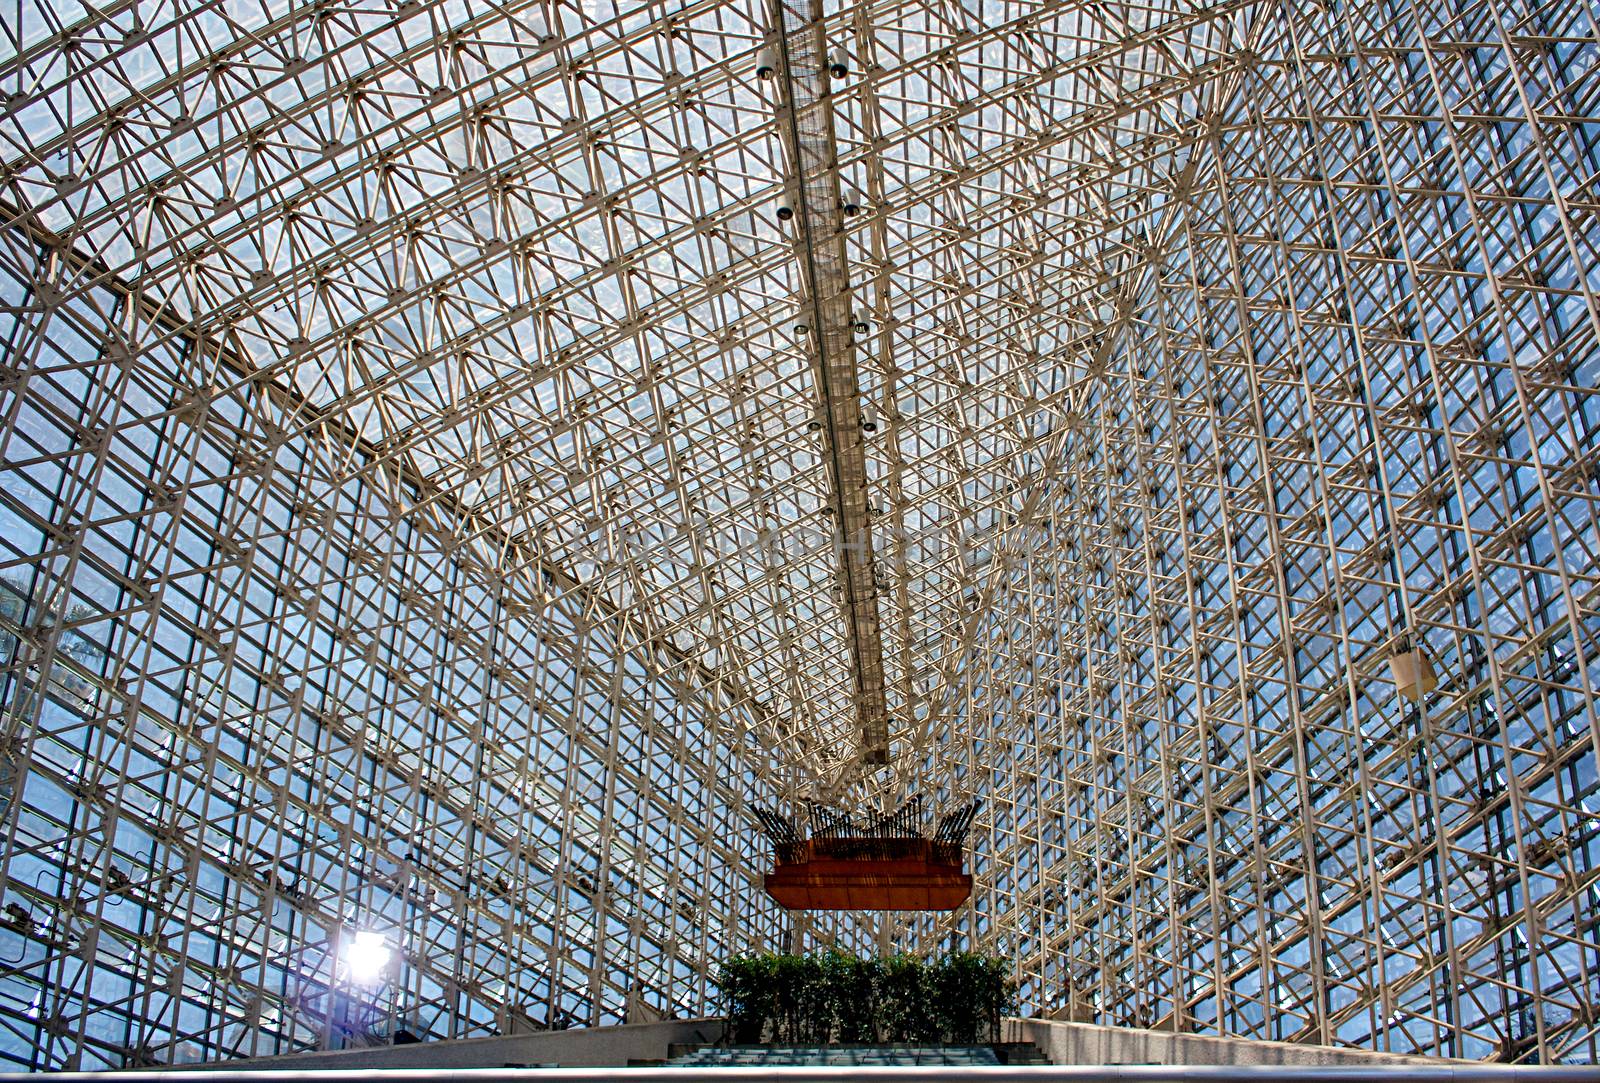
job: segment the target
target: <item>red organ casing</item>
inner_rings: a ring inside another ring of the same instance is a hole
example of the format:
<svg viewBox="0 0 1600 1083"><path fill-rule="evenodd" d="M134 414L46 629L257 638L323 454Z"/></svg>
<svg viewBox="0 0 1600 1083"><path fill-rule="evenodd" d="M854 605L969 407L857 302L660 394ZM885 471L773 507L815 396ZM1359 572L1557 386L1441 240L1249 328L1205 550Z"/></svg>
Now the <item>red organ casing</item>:
<svg viewBox="0 0 1600 1083"><path fill-rule="evenodd" d="M816 838L779 847L775 870L765 878L765 891L784 908L794 910L862 910L949 911L961 905L971 895L972 877L963 871L961 845L919 838Z"/></svg>

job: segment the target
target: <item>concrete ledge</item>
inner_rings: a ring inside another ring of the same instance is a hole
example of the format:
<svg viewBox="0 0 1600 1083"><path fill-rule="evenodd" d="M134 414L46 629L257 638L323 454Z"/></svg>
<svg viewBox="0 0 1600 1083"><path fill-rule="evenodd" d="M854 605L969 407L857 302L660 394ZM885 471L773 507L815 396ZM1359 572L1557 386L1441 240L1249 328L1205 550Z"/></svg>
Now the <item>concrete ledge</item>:
<svg viewBox="0 0 1600 1083"><path fill-rule="evenodd" d="M632 1060L665 1060L671 1044L712 1044L722 1037L724 1023L719 1017L697 1019L567 1030L256 1058L169 1067L163 1071L265 1071L422 1069L440 1071L546 1065L575 1068L624 1067ZM1119 1066L1352 1067L1432 1065L1439 1068L1473 1063L1333 1047L1210 1036L1039 1019L1010 1018L1004 1021L1002 1039L1034 1043L1057 1066Z"/></svg>
<svg viewBox="0 0 1600 1083"><path fill-rule="evenodd" d="M1444 1066L1474 1062L1396 1054L1337 1047L1189 1034L1040 1019L1009 1018L1003 1022L1003 1037L1008 1041L1032 1041L1055 1065L1286 1066L1320 1067L1325 1066L1428 1065Z"/></svg>
<svg viewBox="0 0 1600 1083"><path fill-rule="evenodd" d="M163 1070L262 1071L502 1068L508 1066L556 1065L562 1067L622 1067L632 1060L665 1060L670 1044L710 1044L722 1036L723 1022L719 1017L453 1040L427 1041L414 1044L292 1054L178 1066Z"/></svg>
<svg viewBox="0 0 1600 1083"><path fill-rule="evenodd" d="M239 1072L220 1067L204 1074L208 1083L534 1083L727 1083L929 1083L1370 1083L1380 1072L1386 1083L1597 1083L1600 1070L1592 1066L1545 1066L1443 1063L1384 1067L1344 1065L1314 1067L1281 1065L1121 1066L988 1065L984 1066L790 1066L698 1068L690 1067L583 1067L536 1069L391 1069L387 1070ZM121 1072L53 1073L54 1083L120 1083L129 1077ZM146 1083L192 1083L195 1074L159 1072L141 1075ZM4 1083L31 1083L37 1075L0 1075Z"/></svg>

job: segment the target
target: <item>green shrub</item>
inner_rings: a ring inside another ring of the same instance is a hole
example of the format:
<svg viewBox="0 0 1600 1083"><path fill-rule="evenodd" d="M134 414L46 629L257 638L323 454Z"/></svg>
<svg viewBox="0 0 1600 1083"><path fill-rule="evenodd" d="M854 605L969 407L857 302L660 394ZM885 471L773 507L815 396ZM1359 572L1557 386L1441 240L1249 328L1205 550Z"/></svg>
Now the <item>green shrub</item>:
<svg viewBox="0 0 1600 1083"><path fill-rule="evenodd" d="M772 1042L800 1044L896 1042L973 1044L998 1041L1000 1018L1011 1009L1016 990L1006 963L969 953L952 953L932 963L904 955L879 962L834 951L819 955L743 955L727 960L718 981L728 1020L727 1040L741 1044Z"/></svg>
<svg viewBox="0 0 1600 1083"><path fill-rule="evenodd" d="M995 1041L1003 1009L1009 1004L1013 992L1004 963L970 953L951 953L927 970L926 978L931 986L930 996L931 1014L945 1040L959 1044L972 1044L981 1041Z"/></svg>
<svg viewBox="0 0 1600 1083"><path fill-rule="evenodd" d="M989 1036L987 1040L992 1043L1000 1040L1002 1019L1015 1011L1017 984L1011 977L1009 962L995 958L984 958L984 963L987 973L982 985L979 1000L984 1009L984 1028Z"/></svg>
<svg viewBox="0 0 1600 1083"><path fill-rule="evenodd" d="M916 958L907 956L897 956L884 962L881 972L878 994L880 1032L884 1041L897 1042L924 1042L937 1040L938 1028L930 1010L932 993L925 963Z"/></svg>
<svg viewBox="0 0 1600 1083"><path fill-rule="evenodd" d="M756 1044L767 1040L768 1027L777 1016L776 979L778 956L770 953L735 956L724 963L719 976L719 988L727 1014L729 1040L739 1044Z"/></svg>
<svg viewBox="0 0 1600 1083"><path fill-rule="evenodd" d="M826 1042L831 1025L831 1004L823 979L821 964L817 957L785 954L777 956L773 979L775 1004L773 1041L791 1044L813 1044Z"/></svg>
<svg viewBox="0 0 1600 1083"><path fill-rule="evenodd" d="M824 982L831 994L833 1027L832 1039L839 1042L865 1044L876 1041L877 988L881 966L876 960L864 960L835 950L824 955L821 960Z"/></svg>

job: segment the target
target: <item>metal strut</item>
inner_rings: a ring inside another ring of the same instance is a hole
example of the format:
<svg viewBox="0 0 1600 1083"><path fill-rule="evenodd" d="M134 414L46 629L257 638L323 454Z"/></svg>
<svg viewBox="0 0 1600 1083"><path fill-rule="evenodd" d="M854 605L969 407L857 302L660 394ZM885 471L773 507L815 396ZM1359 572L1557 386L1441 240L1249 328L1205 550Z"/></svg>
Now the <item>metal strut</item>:
<svg viewBox="0 0 1600 1083"><path fill-rule="evenodd" d="M842 609L848 628L863 762L883 765L890 760L885 684L868 499L861 397L855 349L834 121L828 81L826 44L820 8L811 0L772 0L781 132L789 164L796 214L796 249L807 295L814 381L817 389L832 485Z"/></svg>

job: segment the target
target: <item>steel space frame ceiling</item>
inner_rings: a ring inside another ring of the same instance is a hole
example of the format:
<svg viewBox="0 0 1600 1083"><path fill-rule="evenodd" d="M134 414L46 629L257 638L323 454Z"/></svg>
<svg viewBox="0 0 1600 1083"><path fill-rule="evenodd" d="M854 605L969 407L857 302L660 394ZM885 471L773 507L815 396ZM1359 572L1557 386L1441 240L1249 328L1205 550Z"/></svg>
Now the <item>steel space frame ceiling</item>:
<svg viewBox="0 0 1600 1083"><path fill-rule="evenodd" d="M1116 1023L1484 1058L1594 1060L1600 1016L1596 685L1600 675L1600 357L1600 23L1586 5L1550 2L795 0L16 3L0 18L1 663L3 667L0 1056L32 1069L208 1059L362 1040L398 1023L442 1036L703 1010L722 954L786 936L927 950L952 938L1015 958L1027 1008ZM783 922L752 890L761 861L744 804L819 796L882 806L911 791L986 801L974 833L975 902L953 918ZM396 951L380 987L351 984L340 953L360 929L382 931ZM1401 696L1391 660L1417 649L1439 687Z"/></svg>

